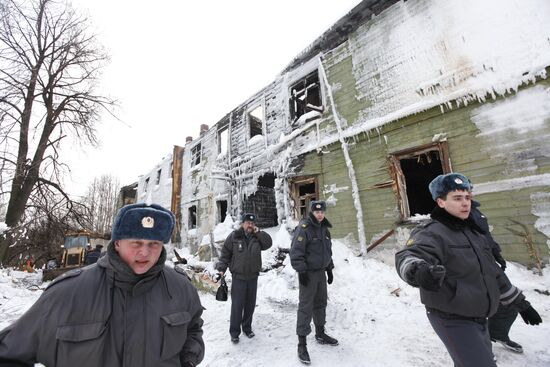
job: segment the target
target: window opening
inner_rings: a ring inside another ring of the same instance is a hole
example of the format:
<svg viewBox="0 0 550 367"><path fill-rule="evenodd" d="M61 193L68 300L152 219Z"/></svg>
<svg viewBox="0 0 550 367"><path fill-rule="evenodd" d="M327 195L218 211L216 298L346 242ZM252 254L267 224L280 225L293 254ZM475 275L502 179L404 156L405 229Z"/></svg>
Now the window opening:
<svg viewBox="0 0 550 367"><path fill-rule="evenodd" d="M227 210L227 201L225 200L220 200L218 201L217 202L218 222L219 223L224 222L226 218Z"/></svg>
<svg viewBox="0 0 550 367"><path fill-rule="evenodd" d="M300 80L291 87L290 92L290 107L291 119L294 124L302 115L308 112L313 111L323 112L320 84L317 69L315 71Z"/></svg>
<svg viewBox="0 0 550 367"><path fill-rule="evenodd" d="M258 106L249 112L248 115L250 138L251 138L257 135L263 135L263 123L264 119L263 108L262 106Z"/></svg>
<svg viewBox="0 0 550 367"><path fill-rule="evenodd" d="M228 139L229 135L228 133L229 131L227 127L218 132L218 154L222 154L224 155L227 153L228 149Z"/></svg>
<svg viewBox="0 0 550 367"><path fill-rule="evenodd" d="M162 171L160 168L158 171L157 169L156 181L156 185L159 185Z"/></svg>
<svg viewBox="0 0 550 367"><path fill-rule="evenodd" d="M201 143L199 143L191 149L191 166L193 166L198 165L201 161Z"/></svg>
<svg viewBox="0 0 550 367"><path fill-rule="evenodd" d="M188 211L189 221L188 227L189 229L193 229L197 228L197 209L196 205L192 205L194 206L189 207Z"/></svg>

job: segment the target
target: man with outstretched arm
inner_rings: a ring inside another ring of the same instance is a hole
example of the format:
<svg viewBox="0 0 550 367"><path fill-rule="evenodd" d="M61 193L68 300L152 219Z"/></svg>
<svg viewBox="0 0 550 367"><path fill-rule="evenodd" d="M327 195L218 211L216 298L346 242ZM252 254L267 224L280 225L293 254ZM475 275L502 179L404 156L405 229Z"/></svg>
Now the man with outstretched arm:
<svg viewBox="0 0 550 367"><path fill-rule="evenodd" d="M483 232L470 217L472 190L470 182L466 177L457 172L437 176L429 185L430 192L437 205L431 214L431 220L416 227L412 232L406 248L396 253L396 268L400 277L409 284L420 289L421 302L426 306L428 318L434 330L444 344L453 361L456 366L481 367L496 367L488 331L487 318L494 314L501 303L517 309L526 323L536 325L542 322L539 315L518 289L511 284L495 261L486 237Z"/></svg>

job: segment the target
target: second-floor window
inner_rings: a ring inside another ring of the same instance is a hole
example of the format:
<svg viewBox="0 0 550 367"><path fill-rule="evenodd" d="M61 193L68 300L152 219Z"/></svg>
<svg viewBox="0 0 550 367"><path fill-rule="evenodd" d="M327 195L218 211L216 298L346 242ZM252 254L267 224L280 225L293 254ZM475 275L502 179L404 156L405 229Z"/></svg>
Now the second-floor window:
<svg viewBox="0 0 550 367"><path fill-rule="evenodd" d="M293 84L290 89L290 114L292 123L296 122L301 116L311 111L323 112L323 109L320 84L317 70L316 70Z"/></svg>
<svg viewBox="0 0 550 367"><path fill-rule="evenodd" d="M198 165L201 161L201 143L196 144L191 150L191 166L193 166Z"/></svg>

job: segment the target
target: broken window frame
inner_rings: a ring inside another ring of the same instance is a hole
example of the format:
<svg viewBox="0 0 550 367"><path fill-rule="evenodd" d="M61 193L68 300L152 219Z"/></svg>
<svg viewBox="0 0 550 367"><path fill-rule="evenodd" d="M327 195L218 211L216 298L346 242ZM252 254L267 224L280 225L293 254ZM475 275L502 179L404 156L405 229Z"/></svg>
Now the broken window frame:
<svg viewBox="0 0 550 367"><path fill-rule="evenodd" d="M251 108L247 109L246 117L248 133L248 138L249 140L253 138L255 136L260 135L265 136L266 134L265 114L264 103L255 105ZM256 117L252 115L252 112L256 111L257 109L261 109L262 113L261 126L261 133L252 135L254 131L258 132L258 127L257 127L253 129L252 124L253 120L251 119L256 118Z"/></svg>
<svg viewBox="0 0 550 367"><path fill-rule="evenodd" d="M193 167L201 163L202 147L200 141L198 144L197 144L192 148L191 149L191 167Z"/></svg>
<svg viewBox="0 0 550 367"><path fill-rule="evenodd" d="M442 166L442 170L444 174L452 172L452 167L450 159L448 145L446 141L431 143L402 150L391 153L388 157L390 168L390 172L393 182L393 189L396 194L401 217L401 222L407 222L411 216L409 205L409 200L407 195L406 178L401 167L400 161L403 159L409 159L433 151L438 152Z"/></svg>
<svg viewBox="0 0 550 367"><path fill-rule="evenodd" d="M291 124L295 127L297 120L303 115L311 111L316 111L323 114L324 108L324 102L321 79L319 77L319 72L317 68L315 70L296 80L289 86L289 108ZM317 96L319 102L319 106L309 103L308 102L308 91L316 87L318 91ZM305 102L300 101L300 97L305 94ZM303 111L300 111L299 105L302 104ZM301 88L296 92L295 88ZM302 83L302 87L298 85Z"/></svg>
<svg viewBox="0 0 550 367"><path fill-rule="evenodd" d="M299 219L307 217L308 212L311 201L318 200L319 198L319 181L317 175L308 175L306 176L300 176L289 178L289 182L290 190L291 197L294 203L293 213L295 219ZM315 186L315 192L311 194L300 195L299 190L300 186L312 184L312 182ZM302 207L304 211L304 215L302 217ZM302 199L304 200L304 204L302 206Z"/></svg>

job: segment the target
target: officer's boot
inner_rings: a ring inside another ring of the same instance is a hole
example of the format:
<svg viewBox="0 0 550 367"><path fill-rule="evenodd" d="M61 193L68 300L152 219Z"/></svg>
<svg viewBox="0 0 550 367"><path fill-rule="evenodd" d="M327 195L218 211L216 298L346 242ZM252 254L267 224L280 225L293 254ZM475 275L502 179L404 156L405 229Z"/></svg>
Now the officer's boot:
<svg viewBox="0 0 550 367"><path fill-rule="evenodd" d="M333 346L337 346L339 341L335 339L326 334L325 331L324 327L320 327L316 326L315 329L316 329L316 333L315 338L318 343Z"/></svg>
<svg viewBox="0 0 550 367"><path fill-rule="evenodd" d="M299 341L298 346L298 357L301 362L305 364L310 364L311 362L308 351L307 352L306 336L298 336Z"/></svg>

